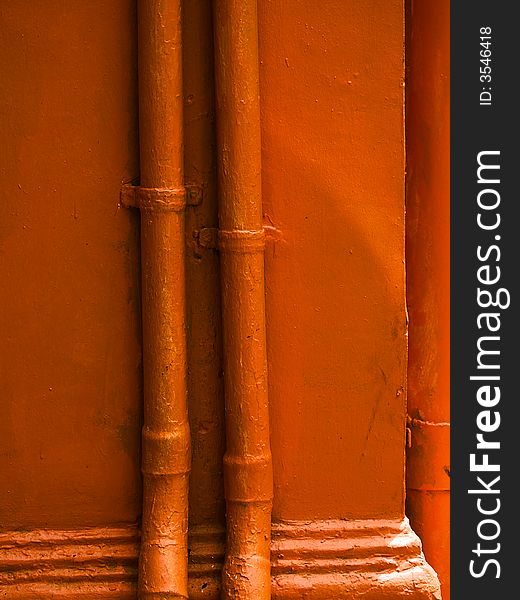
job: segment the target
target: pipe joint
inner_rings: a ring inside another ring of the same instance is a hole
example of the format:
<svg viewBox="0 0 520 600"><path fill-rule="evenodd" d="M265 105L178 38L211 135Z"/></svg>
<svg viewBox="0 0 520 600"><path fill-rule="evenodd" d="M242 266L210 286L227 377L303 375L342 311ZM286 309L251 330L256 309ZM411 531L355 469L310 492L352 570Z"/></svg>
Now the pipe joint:
<svg viewBox="0 0 520 600"><path fill-rule="evenodd" d="M148 475L185 475L189 473L191 468L191 460L189 432L187 423L182 423L171 431L157 431L145 426L142 432L142 464L141 469L143 474Z"/></svg>
<svg viewBox="0 0 520 600"><path fill-rule="evenodd" d="M221 229L218 236L219 242L219 247L222 252L245 254L263 253L265 246L265 232L263 229L257 230L225 230Z"/></svg>
<svg viewBox="0 0 520 600"><path fill-rule="evenodd" d="M224 480L227 500L231 502L249 503L266 502L271 502L273 498L273 483L272 462L271 453L257 456L245 456L247 457L228 455L224 455Z"/></svg>
<svg viewBox="0 0 520 600"><path fill-rule="evenodd" d="M438 491L448 491L450 487L450 424L446 422L432 422L415 419L409 419L409 425L411 432L411 444L408 450L407 475L407 488L413 490Z"/></svg>

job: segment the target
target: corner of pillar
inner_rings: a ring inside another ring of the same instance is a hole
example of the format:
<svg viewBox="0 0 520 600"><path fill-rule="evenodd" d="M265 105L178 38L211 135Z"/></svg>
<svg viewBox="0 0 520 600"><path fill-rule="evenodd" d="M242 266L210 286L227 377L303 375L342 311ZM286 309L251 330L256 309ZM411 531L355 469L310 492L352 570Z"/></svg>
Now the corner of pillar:
<svg viewBox="0 0 520 600"><path fill-rule="evenodd" d="M273 526L272 563L272 600L295 600L302 597L311 600L354 600L358 598L365 600L441 600L440 584L436 573L426 561L419 538L411 529L408 518L401 520L383 520L303 522L279 523Z"/></svg>

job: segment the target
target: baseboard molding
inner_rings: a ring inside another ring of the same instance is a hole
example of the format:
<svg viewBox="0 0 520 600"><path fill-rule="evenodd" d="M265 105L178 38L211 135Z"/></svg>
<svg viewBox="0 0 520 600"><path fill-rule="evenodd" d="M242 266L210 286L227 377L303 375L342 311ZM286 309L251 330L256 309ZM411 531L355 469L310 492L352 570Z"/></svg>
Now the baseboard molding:
<svg viewBox="0 0 520 600"><path fill-rule="evenodd" d="M366 600L385 600L406 598L412 600L440 600L440 585L435 572L425 561L420 541L409 525L408 518L401 521L385 520L331 521L280 523L273 526L272 541L272 598L278 600L314 599L319 600L353 600L359 598Z"/></svg>
<svg viewBox="0 0 520 600"><path fill-rule="evenodd" d="M189 595L191 600L198 600L209 599L220 600L221 574L224 560L225 546L225 532L224 528L208 527L197 527L190 530L189 541Z"/></svg>
<svg viewBox="0 0 520 600"><path fill-rule="evenodd" d="M6 532L0 534L0 598L5 597L13 600L54 599L100 600L104 598L135 599L136 595L137 561L139 542L137 527L121 527L55 531L42 530Z"/></svg>
<svg viewBox="0 0 520 600"><path fill-rule="evenodd" d="M419 540L406 519L402 521L350 521L283 522L274 524L272 534L272 600L352 600L358 598L365 600L378 600L406 598L410 600L440 600L439 583L434 572L425 561ZM0 532L0 596L14 600L54 599L59 600L99 600L104 599L135 600L139 538L137 527L58 531ZM190 598L218 600L220 591L220 573L224 557L225 533L221 528L194 528L190 535Z"/></svg>

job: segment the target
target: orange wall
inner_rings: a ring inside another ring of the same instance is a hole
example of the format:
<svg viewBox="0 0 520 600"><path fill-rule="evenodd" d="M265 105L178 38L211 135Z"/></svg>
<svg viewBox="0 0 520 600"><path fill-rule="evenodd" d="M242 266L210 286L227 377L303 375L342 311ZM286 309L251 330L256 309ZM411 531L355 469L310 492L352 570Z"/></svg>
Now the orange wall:
<svg viewBox="0 0 520 600"><path fill-rule="evenodd" d="M0 421L0 525L1 529L71 527L135 521L140 511L138 455L140 422L141 376L137 215L118 207L120 184L138 175L136 88L136 35L134 2L125 0L64 3L56 0L2 2L0 45L2 84L0 92L0 172L3 199L0 232L0 278L2 285L0 328L2 335L2 417Z"/></svg>
<svg viewBox="0 0 520 600"><path fill-rule="evenodd" d="M265 223L280 230L280 240L269 245L266 254L268 348L275 491L274 518L281 519L400 516L404 510L404 437L406 362L406 336L404 252L403 6L400 0L347 1L284 0L259 2L263 141L263 184Z"/></svg>
<svg viewBox="0 0 520 600"><path fill-rule="evenodd" d="M403 87L403 13L401 1L329 2L259 2L263 147L263 179L266 222L282 232L267 250L267 290L270 384L276 492L274 514L277 519L398 516L403 513L404 425L406 338L404 292ZM2 48L10 63L1 99L7 118L2 120L4 145L3 184L7 206L4 219L2 277L6 285L2 327L7 341L4 365L6 417L1 426L6 449L0 467L10 483L0 502L4 526L68 526L136 520L139 510L138 450L140 418L140 365L136 214L116 208L120 184L137 176L135 57L135 15L132 1L91 2L71 11L56 2L15 3L2 8L4 28ZM221 520L221 493L215 475L203 474L204 454L195 450L197 481L207 481L215 499L201 504L193 518L200 523L206 513ZM221 421L221 400L205 406L203 399L196 402L196 448ZM210 183L214 167L202 148L211 146L211 127L188 150L192 175L207 171ZM207 376L218 395L218 355ZM187 100L187 123L197 108L198 92ZM216 310L209 299L191 317ZM215 211L210 211L198 221L213 227ZM218 433L211 444L213 457L223 446ZM187 97L202 84L187 79ZM198 112L212 112L211 97ZM196 269L187 269L196 289ZM208 294L219 295L216 281Z"/></svg>
<svg viewBox="0 0 520 600"><path fill-rule="evenodd" d="M276 230L266 252L267 314L272 443L275 481L274 519L399 518L404 515L404 455L407 352L404 253L403 6L401 0L326 0L259 1L263 154L263 192L265 224ZM120 184L137 177L135 3L128 1L74 3L74 10L55 0L7 3L0 8L3 27L0 49L8 64L0 97L4 146L1 164L4 195L1 277L4 284L2 323L4 364L3 391L6 418L0 423L0 472L9 492L0 495L1 528L72 527L136 521L140 511L138 464L141 393L137 214L117 207ZM190 356L195 357L189 380L194 458L192 480L192 524L223 520L220 461L223 445L217 257L214 250L203 250L193 243L193 229L216 226L212 93L206 83L189 74L185 82L187 146L186 177L206 186L205 208L187 210L188 282ZM197 10L210 7L201 2L187 8L186 55L207 70L212 47L197 42ZM207 41L210 21L202 16L200 26Z"/></svg>

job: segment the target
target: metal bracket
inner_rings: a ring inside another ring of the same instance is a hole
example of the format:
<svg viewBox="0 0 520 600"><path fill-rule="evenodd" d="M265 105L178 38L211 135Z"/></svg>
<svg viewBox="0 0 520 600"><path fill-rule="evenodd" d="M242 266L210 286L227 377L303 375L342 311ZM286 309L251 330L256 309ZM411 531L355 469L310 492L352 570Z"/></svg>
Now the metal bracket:
<svg viewBox="0 0 520 600"><path fill-rule="evenodd" d="M157 210L162 211L166 210L181 211L187 206L193 207L198 206L203 202L203 186L194 184L188 184L183 188L147 188L135 185L125 184L121 187L120 200L121 205L130 208L137 208L145 210Z"/></svg>
<svg viewBox="0 0 520 600"><path fill-rule="evenodd" d="M127 185L122 185L120 196L121 205L127 207L139 208L141 210L162 212L167 211L181 212L185 210L186 204L186 188L148 188L139 186Z"/></svg>
<svg viewBox="0 0 520 600"><path fill-rule="evenodd" d="M188 183L185 185L186 191L186 202L187 206L194 207L201 205L203 200L204 193L204 189L202 185Z"/></svg>
<svg viewBox="0 0 520 600"><path fill-rule="evenodd" d="M262 250L264 243L271 242L275 242L281 239L281 232L273 227L265 225L261 231L245 231L223 232L217 228L202 228L193 232L193 237L197 242L200 247L209 249L220 250L224 244L228 249L231 244L235 251L249 252L257 250Z"/></svg>

